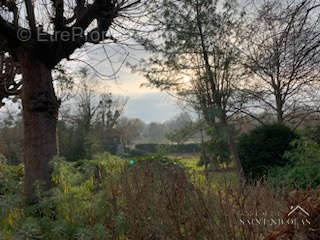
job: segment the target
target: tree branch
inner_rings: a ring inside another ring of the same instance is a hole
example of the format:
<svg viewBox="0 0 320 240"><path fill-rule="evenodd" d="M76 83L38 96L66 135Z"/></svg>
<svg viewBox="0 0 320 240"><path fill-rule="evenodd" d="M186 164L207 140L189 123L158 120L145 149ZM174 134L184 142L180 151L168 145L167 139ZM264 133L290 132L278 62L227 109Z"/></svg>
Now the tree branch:
<svg viewBox="0 0 320 240"><path fill-rule="evenodd" d="M101 38L98 39L101 40L108 39L103 32L106 33L109 29L114 19L118 15L114 11L114 6L110 0L104 1L100 0L96 0L93 4L88 7L84 7L84 2L80 0L77 1L78 15L76 21L71 28L67 28L72 32L76 32L81 30L83 34L90 24L102 14L104 19L103 24L103 28L102 30L98 21L98 25L99 31L97 32ZM72 41L56 43L55 59L54 60L53 65L57 64L60 60L64 58L68 58L74 51L84 45L86 42L97 43L97 42L90 38L90 33L87 37L83 35L76 38Z"/></svg>
<svg viewBox="0 0 320 240"><path fill-rule="evenodd" d="M90 7L86 8L83 6L77 6L79 12L75 24L71 27L76 28L80 28L83 30L87 29L88 27L91 23L97 16L97 11L98 13L99 7L98 0L96 0ZM77 2L81 2L83 1L79 1Z"/></svg>
<svg viewBox="0 0 320 240"><path fill-rule="evenodd" d="M0 42L2 39L2 42L6 42L6 47L12 48L17 46L17 45L19 41L17 37L17 29L14 25L10 23L5 20L0 16Z"/></svg>
<svg viewBox="0 0 320 240"><path fill-rule="evenodd" d="M32 1L33 0L25 0L26 9L28 17L29 26L32 33L35 34L37 30L36 25L36 23L34 11L34 7Z"/></svg>
<svg viewBox="0 0 320 240"><path fill-rule="evenodd" d="M52 0L53 6L55 9L55 17L53 21L55 26L55 30L58 31L63 29L63 27L66 23L64 17L64 1L62 0Z"/></svg>

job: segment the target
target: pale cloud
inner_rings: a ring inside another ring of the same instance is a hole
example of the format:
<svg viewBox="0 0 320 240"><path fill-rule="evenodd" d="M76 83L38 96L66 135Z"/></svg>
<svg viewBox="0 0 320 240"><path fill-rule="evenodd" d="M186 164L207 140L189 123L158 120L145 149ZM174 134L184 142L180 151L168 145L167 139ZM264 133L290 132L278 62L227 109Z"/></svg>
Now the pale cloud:
<svg viewBox="0 0 320 240"><path fill-rule="evenodd" d="M141 87L141 84L146 82L140 75L129 73L127 74L121 74L121 78L119 78L116 82L114 81L102 82L98 90L108 89L114 95L127 96L129 99L124 115L130 118L139 118L147 122L154 122L152 121L162 122L167 120L182 112L176 104L176 100L165 93L153 88Z"/></svg>
<svg viewBox="0 0 320 240"><path fill-rule="evenodd" d="M121 74L119 74L119 78L115 80L101 81L99 82L99 86L97 87L97 91L103 91L106 89L110 90L113 94L118 95L122 95L130 97L135 97L145 95L143 94L158 93L159 91L160 90L145 87L141 87L141 84L146 83L146 80L142 77L137 74L135 74L127 72L121 72Z"/></svg>
<svg viewBox="0 0 320 240"><path fill-rule="evenodd" d="M124 115L130 118L139 118L147 122L163 122L172 118L178 114L182 112L182 111L177 105L174 99L164 93L158 92L154 92L152 93L146 93L142 95L138 95L130 98L125 111Z"/></svg>
<svg viewBox="0 0 320 240"><path fill-rule="evenodd" d="M174 99L167 94L159 91L158 89L153 88L141 87L141 84L148 82L142 75L136 73L132 73L131 69L125 64L128 62L132 64L137 63L137 59L145 58L149 57L145 51L119 48L121 47L114 45L106 45L104 51L103 46L97 46L87 51L87 54L82 55L82 60L88 63L96 69L96 75L89 81L93 84L95 92L100 93L110 92L114 95L128 97L129 99L124 115L130 118L139 118L144 121L149 122L155 121L160 122L168 120L181 112ZM87 66L85 64L81 64L81 62L73 62L72 68L74 69ZM111 75L116 72L116 78L111 78L105 77ZM111 59L108 60L106 56Z"/></svg>

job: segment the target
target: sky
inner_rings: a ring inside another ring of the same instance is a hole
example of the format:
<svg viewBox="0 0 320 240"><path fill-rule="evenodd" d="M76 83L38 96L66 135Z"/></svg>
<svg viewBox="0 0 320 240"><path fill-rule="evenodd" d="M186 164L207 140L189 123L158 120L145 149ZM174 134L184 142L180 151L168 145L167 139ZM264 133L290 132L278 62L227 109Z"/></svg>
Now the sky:
<svg viewBox="0 0 320 240"><path fill-rule="evenodd" d="M75 72L82 67L87 67L90 69L94 69L95 74L92 78L95 85L95 91L101 93L109 91L114 95L128 97L128 102L123 115L130 118L138 118L148 123L153 122L163 122L174 117L183 111L177 104L175 99L166 93L154 88L141 87L141 84L148 82L141 74L133 73L127 63L133 64L137 63L139 59L144 59L148 57L147 53L140 48L134 50L134 49L126 47L121 47L113 44L111 45L95 46L84 50L75 54L74 58L81 59L82 62L77 61L68 63L68 68ZM106 77L112 75L112 77Z"/></svg>
<svg viewBox="0 0 320 240"><path fill-rule="evenodd" d="M158 90L139 86L143 83L147 81L137 74L129 73L124 74L122 71L119 75L119 79L117 79L117 82L113 81L107 83L108 87L112 93L112 94L117 95L128 97L129 100L125 109L124 116L131 118L139 118L146 122L163 122L172 118L178 114L183 111L179 107L174 98L165 93ZM127 67L125 71L129 70Z"/></svg>

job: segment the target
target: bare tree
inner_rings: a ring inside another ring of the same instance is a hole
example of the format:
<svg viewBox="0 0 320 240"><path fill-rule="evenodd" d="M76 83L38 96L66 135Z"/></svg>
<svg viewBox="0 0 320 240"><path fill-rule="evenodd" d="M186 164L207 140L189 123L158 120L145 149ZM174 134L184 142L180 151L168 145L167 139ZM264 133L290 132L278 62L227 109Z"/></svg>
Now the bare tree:
<svg viewBox="0 0 320 240"><path fill-rule="evenodd" d="M118 123L123 113L128 101L128 97L117 97L113 96L111 92L100 95L101 96L99 100L97 122L99 124L103 127L109 129L114 128Z"/></svg>
<svg viewBox="0 0 320 240"><path fill-rule="evenodd" d="M101 42L116 42L115 34L120 33L126 33L140 21L146 18L149 9L146 3L151 4L152 0L95 0L91 1L79 0L72 1L54 0L34 1L28 0L20 1L0 1L0 35L1 49L9 53L20 65L23 79L23 84L21 95L23 107L24 133L25 193L28 200L32 200L33 184L38 180L44 182L44 187L49 188L51 184L50 180L51 168L50 161L56 153L56 127L59 104L53 88L52 71L62 59L70 59L71 54L86 44L97 44ZM9 89L15 86L10 83Z"/></svg>
<svg viewBox="0 0 320 240"><path fill-rule="evenodd" d="M319 87L320 41L320 2L312 0L301 0L299 1L266 1L258 8L256 17L252 21L248 28L246 44L243 44L244 64L250 73L249 77L250 81L246 81L242 87L243 93L247 94L247 99L246 112L252 116L257 118L261 111L274 114L277 121L281 123L286 122L298 126L307 116L320 110L319 105L320 96L318 91Z"/></svg>
<svg viewBox="0 0 320 240"><path fill-rule="evenodd" d="M134 119L130 119L125 117L121 117L118 122L116 128L119 132L120 132L122 141L125 146L128 145L133 144L136 139L141 136L142 131L145 127L145 123L141 120L136 118Z"/></svg>
<svg viewBox="0 0 320 240"><path fill-rule="evenodd" d="M123 112L128 101L128 98L124 97L119 97L113 96L111 92L106 91L106 93L101 94L98 93L91 82L90 84L89 69L83 68L80 71L79 90L78 94L75 95L74 99L76 107L74 116L74 120L77 125L81 125L80 128L87 133L89 132L91 126L96 125L103 129L110 129L114 128Z"/></svg>

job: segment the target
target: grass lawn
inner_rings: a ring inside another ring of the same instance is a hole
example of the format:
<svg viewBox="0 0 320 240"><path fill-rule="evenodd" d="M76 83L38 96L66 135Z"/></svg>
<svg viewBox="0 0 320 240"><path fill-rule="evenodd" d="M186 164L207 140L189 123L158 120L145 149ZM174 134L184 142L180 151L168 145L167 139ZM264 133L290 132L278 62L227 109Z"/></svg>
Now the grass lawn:
<svg viewBox="0 0 320 240"><path fill-rule="evenodd" d="M205 182L204 166L198 166L197 164L199 160L199 157L184 157L182 158L178 158L181 163L186 167L193 180L194 181L201 184ZM223 183L226 184L232 184L236 183L236 173L234 169L232 168L225 168L219 171L210 171L210 184L213 186Z"/></svg>

